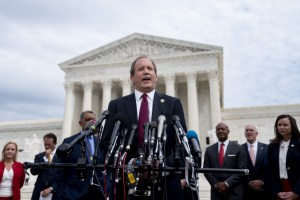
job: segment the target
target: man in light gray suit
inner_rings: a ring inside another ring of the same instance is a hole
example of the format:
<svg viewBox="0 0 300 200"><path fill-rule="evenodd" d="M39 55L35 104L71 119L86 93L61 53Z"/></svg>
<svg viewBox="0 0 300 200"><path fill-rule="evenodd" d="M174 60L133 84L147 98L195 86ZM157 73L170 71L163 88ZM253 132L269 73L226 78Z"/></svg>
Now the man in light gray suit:
<svg viewBox="0 0 300 200"><path fill-rule="evenodd" d="M235 142L229 141L228 136L230 131L228 125L223 122L219 122L216 127L216 135L218 139L218 142L210 146L206 149L204 161L204 168L216 168L239 169L247 169L247 163L245 153L243 147ZM211 186L211 200L240 200L244 199L243 190L244 192L242 181L242 175L233 174L225 173L204 173L205 176Z"/></svg>

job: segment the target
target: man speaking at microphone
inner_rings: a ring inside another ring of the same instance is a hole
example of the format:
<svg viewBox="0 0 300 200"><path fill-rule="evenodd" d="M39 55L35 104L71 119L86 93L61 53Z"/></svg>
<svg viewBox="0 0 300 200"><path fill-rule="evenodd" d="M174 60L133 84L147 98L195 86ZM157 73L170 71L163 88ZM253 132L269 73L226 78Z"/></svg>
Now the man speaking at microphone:
<svg viewBox="0 0 300 200"><path fill-rule="evenodd" d="M158 78L156 65L153 60L152 60L146 56L140 56L132 62L130 73L130 79L136 90L132 94L113 100L109 104L108 109L111 115L107 120L105 126L103 136L101 141L103 150L107 149L109 140L114 127L114 116L119 113L124 114L128 119L130 124L138 124L138 130L136 135L135 135L130 149L126 158L127 163L129 162L135 165L136 163L136 159L139 155L138 153L143 145L144 132L143 131L143 126L145 122L150 122L157 121L160 115L164 115L166 118L167 129L166 131L167 135L166 150L165 154L167 162L166 166L174 166L174 157L173 153L175 148L176 141L175 130L171 124L172 116L175 115L179 116L180 122L185 130L186 132L186 125L182 105L179 99L163 94L159 93L155 90ZM158 197L157 192L152 192L150 196L139 196L131 195L127 198L127 191L121 187L117 187L116 196L112 199L124 199L123 194L124 190L126 192L125 199L133 200L134 199L149 199L180 200L184 199L181 186L180 174L170 173L166 178L166 187L161 190L166 192L162 195ZM147 182L147 176L139 182Z"/></svg>

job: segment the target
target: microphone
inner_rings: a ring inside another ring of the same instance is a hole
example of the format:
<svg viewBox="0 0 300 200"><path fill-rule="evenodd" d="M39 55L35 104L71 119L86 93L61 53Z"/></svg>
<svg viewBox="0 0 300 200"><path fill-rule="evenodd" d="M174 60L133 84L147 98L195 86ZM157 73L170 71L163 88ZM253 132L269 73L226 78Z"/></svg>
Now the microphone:
<svg viewBox="0 0 300 200"><path fill-rule="evenodd" d="M158 125L156 121L153 121L150 126L151 126L151 137L150 144L153 145L154 145L155 137L156 132L157 128Z"/></svg>
<svg viewBox="0 0 300 200"><path fill-rule="evenodd" d="M150 122L145 122L144 125L144 145L147 145L148 143L149 137L148 139L149 131Z"/></svg>
<svg viewBox="0 0 300 200"><path fill-rule="evenodd" d="M85 131L89 130L92 125L93 127L93 124L97 121L95 120L91 120L87 122L84 128L84 132Z"/></svg>
<svg viewBox="0 0 300 200"><path fill-rule="evenodd" d="M172 118L172 122L176 127L178 130L180 135L185 135L185 132L180 122L180 118L176 115L173 115Z"/></svg>
<svg viewBox="0 0 300 200"><path fill-rule="evenodd" d="M89 128L90 133L87 133L86 137L87 136L92 135L94 130L101 124L102 124L103 120L108 118L110 115L109 111L108 110L104 110L106 111L103 111L101 115ZM87 125L86 126L87 128Z"/></svg>
<svg viewBox="0 0 300 200"><path fill-rule="evenodd" d="M119 113L115 115L114 119L115 123L114 126L109 143L107 154L106 153L105 165L108 165L109 159L113 152L113 150L116 144L116 140L118 139L119 131L120 128L123 123L127 124L127 119L125 115L121 113Z"/></svg>
<svg viewBox="0 0 300 200"><path fill-rule="evenodd" d="M110 114L109 111L105 110L107 111L103 111L100 117L95 121L96 120L91 120L87 123L85 127L85 131L76 138L70 143L69 144L65 143L58 146L56 152L57 156L60 158L64 158L71 154L73 150L74 145L78 143L83 140L87 136L89 136L93 134L95 129L101 124L102 124L103 120L107 118Z"/></svg>
<svg viewBox="0 0 300 200"><path fill-rule="evenodd" d="M160 143L162 135L163 131L164 124L166 120L166 117L164 115L160 115L158 118L158 129L157 134L158 140Z"/></svg>
<svg viewBox="0 0 300 200"><path fill-rule="evenodd" d="M132 124L131 126L131 130L127 144L126 149L126 151L129 151L130 149L130 147L132 143L133 137L135 133L138 126L136 124Z"/></svg>
<svg viewBox="0 0 300 200"><path fill-rule="evenodd" d="M198 159L200 160L197 160L201 162L202 152L200 147L200 143L199 142L197 133L193 130L190 130L188 131L186 136L188 140L192 150L192 153L197 156L195 157Z"/></svg>
<svg viewBox="0 0 300 200"><path fill-rule="evenodd" d="M120 113L116 115L115 114L114 121L115 122L114 126L110 139L108 148L108 152L110 152L114 143L115 139L119 133L120 126L121 126L123 122L127 121L127 119L125 115L121 113Z"/></svg>

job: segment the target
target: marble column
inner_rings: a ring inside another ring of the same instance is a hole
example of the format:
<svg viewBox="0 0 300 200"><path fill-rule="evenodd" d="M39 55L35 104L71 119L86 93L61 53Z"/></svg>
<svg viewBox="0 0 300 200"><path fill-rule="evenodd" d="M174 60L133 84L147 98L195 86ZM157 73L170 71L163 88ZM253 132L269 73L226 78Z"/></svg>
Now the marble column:
<svg viewBox="0 0 300 200"><path fill-rule="evenodd" d="M209 82L210 94L211 113L211 118L212 128L214 128L221 120L221 112L220 95L220 91L218 77L218 72L216 71L208 71L207 73Z"/></svg>
<svg viewBox="0 0 300 200"><path fill-rule="evenodd" d="M73 97L74 87L73 83L67 82L64 83L65 91L65 104L64 117L62 135L62 139L67 137L71 135L72 122L73 116Z"/></svg>
<svg viewBox="0 0 300 200"><path fill-rule="evenodd" d="M91 110L92 108L92 94L93 86L93 82L89 81L85 81L87 82L82 82L83 86L83 91L84 95L83 100L83 111L87 110Z"/></svg>
<svg viewBox="0 0 300 200"><path fill-rule="evenodd" d="M106 80L104 81L103 82L103 93L102 108L103 111L108 109L108 105L111 99L111 80Z"/></svg>
<svg viewBox="0 0 300 200"><path fill-rule="evenodd" d="M165 83L166 89L166 94L171 96L175 96L176 95L175 92L175 75L173 74L167 74L165 75L164 76Z"/></svg>
<svg viewBox="0 0 300 200"><path fill-rule="evenodd" d="M131 92L131 80L129 78L125 78L121 80L122 84L122 96L129 95Z"/></svg>
<svg viewBox="0 0 300 200"><path fill-rule="evenodd" d="M197 81L197 73L195 72L191 72L186 74L187 82L187 87L188 105L188 129L192 129L196 131L199 135L199 116L198 103L197 84L196 79Z"/></svg>

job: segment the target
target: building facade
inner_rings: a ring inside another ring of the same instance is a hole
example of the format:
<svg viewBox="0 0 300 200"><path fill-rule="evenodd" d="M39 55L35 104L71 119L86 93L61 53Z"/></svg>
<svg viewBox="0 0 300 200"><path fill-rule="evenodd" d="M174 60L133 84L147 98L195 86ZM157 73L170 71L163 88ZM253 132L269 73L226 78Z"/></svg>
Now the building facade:
<svg viewBox="0 0 300 200"><path fill-rule="evenodd" d="M22 151L20 155L20 161L33 161L34 155L43 149L42 138L45 133L52 132L58 135L58 142L80 130L78 123L80 113L84 110L91 110L100 115L107 107L110 100L129 94L134 91L130 79L130 65L137 56L145 54L152 58L157 63L158 77L157 91L163 93L180 98L184 108L188 129L193 129L198 133L202 149L216 141L214 127L218 122L223 121L229 125L231 132L229 138L240 143L245 143L243 131L245 124L254 123L258 125L259 131L259 140L268 143L274 135L273 127L276 118L279 114L288 113L294 116L300 122L300 104L254 107L232 108L224 108L223 103L223 51L222 47L142 34L135 33L128 36L75 57L59 64L60 68L65 72L65 104L64 119L37 120L14 122L0 122L0 146L10 140L18 142Z"/></svg>

